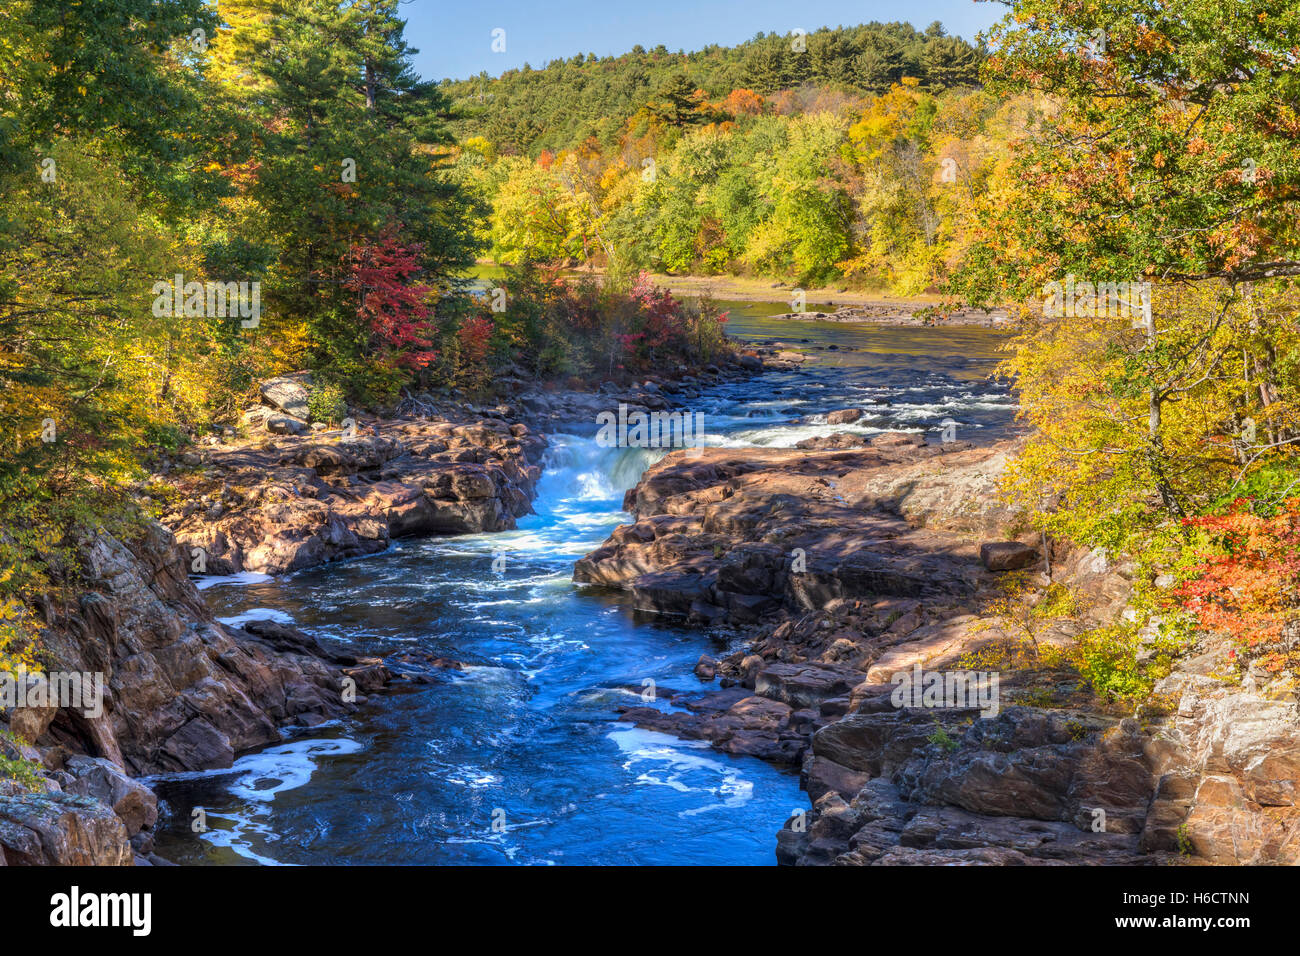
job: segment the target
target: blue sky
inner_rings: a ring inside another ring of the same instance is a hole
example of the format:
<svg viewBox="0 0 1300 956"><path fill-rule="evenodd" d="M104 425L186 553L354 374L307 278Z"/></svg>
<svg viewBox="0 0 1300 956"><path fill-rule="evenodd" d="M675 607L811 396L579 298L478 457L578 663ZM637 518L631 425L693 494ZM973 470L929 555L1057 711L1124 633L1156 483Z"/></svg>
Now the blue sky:
<svg viewBox="0 0 1300 956"><path fill-rule="evenodd" d="M401 9L408 20L407 41L420 50L414 65L425 79L464 78L485 70L492 76L527 63L538 68L553 59L591 52L599 56L622 54L638 43L648 49L663 43L670 51L699 49L711 43L734 46L761 31L786 33L796 28L811 32L819 27L903 20L921 29L939 19L951 33L968 39L1000 18L1004 10L1000 4L970 0L914 0L904 3L875 0L799 0L584 0L459 0L405 0ZM505 52L492 52L492 30L505 29Z"/></svg>

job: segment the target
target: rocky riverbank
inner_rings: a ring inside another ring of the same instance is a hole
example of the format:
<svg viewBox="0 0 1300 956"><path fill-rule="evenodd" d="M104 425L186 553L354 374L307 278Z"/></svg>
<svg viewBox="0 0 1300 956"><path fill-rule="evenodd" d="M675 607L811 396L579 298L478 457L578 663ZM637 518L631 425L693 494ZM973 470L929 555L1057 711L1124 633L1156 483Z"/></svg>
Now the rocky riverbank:
<svg viewBox="0 0 1300 956"><path fill-rule="evenodd" d="M0 740L3 756L33 760L38 773L31 791L7 781L0 790L0 862L8 865L165 863L152 853L152 832L160 810L153 792L133 777L162 772L228 768L238 752L280 741L282 727L309 728L353 710L370 694L400 679L380 661L331 653L301 631L261 621L237 629L215 622L187 573L187 558L167 529L148 521L128 535L95 534L80 543L78 597L68 603L49 601L40 610L46 624L42 645L47 674L97 674L103 678L103 696L92 709L50 703L9 709L3 716L11 736ZM47 683L46 677L30 675L27 684Z"/></svg>
<svg viewBox="0 0 1300 956"><path fill-rule="evenodd" d="M487 418L468 423L359 418L353 430L269 437L261 441L211 445L189 453L181 469L170 473L168 497L176 503L160 516L193 557L192 568L198 573L227 574L249 571L276 574L381 551L395 538L412 535L487 532L514 527L515 519L529 511L545 441L522 424Z"/></svg>
<svg viewBox="0 0 1300 956"><path fill-rule="evenodd" d="M409 396L392 416L354 415L343 429L308 424L309 379L303 374L268 381L261 388L262 403L244 411L245 436L214 437L174 459L162 460L157 477L165 486L161 519L191 555L195 573L226 575L247 571L277 574L385 550L393 539L408 536L494 532L514 528L516 519L530 512L546 442L538 430L573 423L595 427L598 414L623 407L630 413L659 411L683 405L707 387L769 368L790 367L794 360L771 349L749 349L725 364L676 371L626 385L606 383L591 392L523 387L510 402L488 408L432 395Z"/></svg>
<svg viewBox="0 0 1300 956"><path fill-rule="evenodd" d="M709 449L695 459L676 453L649 470L624 503L635 519L575 566L575 581L628 591L638 607L743 634L747 646L718 660L703 658L695 673L718 690L673 694L672 707L628 707L622 720L800 768L811 810L794 816L778 836L778 857L783 863L859 865L970 864L1294 863L1300 860L1300 819L1295 790L1300 774L1300 729L1294 692L1278 684L1251 688L1226 679L1228 647L1206 635L1187 650L1138 715L1099 701L1069 668L1025 666L1014 617L995 610L1002 576L1014 571L1068 587L1081 601L1077 612L1044 622L1032 637L1038 647L1067 648L1085 628L1112 622L1125 612L1135 569L1057 547L1048 555L994 493L1012 446L931 445L914 436L887 433L870 440L848 435L810 441L801 449ZM999 676L993 707L895 695L909 675Z"/></svg>
<svg viewBox="0 0 1300 956"><path fill-rule="evenodd" d="M804 440L795 448L712 448L672 454L649 469L623 503L634 519L576 565L578 582L627 592L638 607L712 630L731 646L697 662L699 686L623 712L624 721L797 769L810 802L778 835L778 859L795 864L1283 863L1300 861L1300 728L1293 691L1262 673L1238 681L1223 643L1203 635L1137 714L1097 700L1070 667L1024 666L1024 635L997 606L1008 573L1068 587L1082 599L1078 610L1033 628L1036 647L1067 649L1083 629L1115 621L1125 613L1135 569L1046 543L1025 532L1023 517L999 504L995 489L1015 444L928 443L917 435L841 433ZM36 789L0 788L0 863L164 864L152 847L161 808L140 775L230 767L238 754L349 714L374 694L432 682L455 661L410 654L384 660L338 654L300 631L261 620L233 628L214 620L190 577L195 573L284 572L381 550L399 536L508 529L531 505L546 443L539 431L564 423L588 424L618 404L645 411L686 407L703 389L796 360L761 348L726 365L585 392L522 387L507 404L489 407L414 395L394 418L357 414L348 430L313 428L278 386L245 416L246 429L163 460L149 489L167 524L90 535L79 545L81 576L68 599L43 604L48 669L104 674L103 713L53 706L10 709L0 754L36 762ZM895 701L898 674L995 674L994 695L935 707L921 696ZM852 424L861 413L846 409L825 415L829 424Z"/></svg>
<svg viewBox="0 0 1300 956"><path fill-rule="evenodd" d="M194 575L279 574L383 550L398 536L499 532L530 511L547 442L536 429L564 422L595 423L595 413L626 404L630 410L655 411L690 400L700 389L762 370L765 360L753 350L728 363L589 392L523 387L509 404L483 407L437 395L411 396L387 418L355 412L343 429L310 424L307 376L287 376L263 384L260 403L244 412L242 427L159 459L153 481L140 489L161 516L115 533L101 530L77 543L77 580L66 587L67 599L49 599L40 606L45 673L94 674L104 682L96 712L67 706L26 688L49 681L37 674L24 678L24 705L0 712L0 757L31 762L32 778L0 784L0 865L166 865L153 851L153 833L163 809L141 776L228 768L238 755L351 713L377 692L434 682L438 671L460 664L412 651L387 661L335 652L301 631L265 620L233 627L214 620L193 580Z"/></svg>

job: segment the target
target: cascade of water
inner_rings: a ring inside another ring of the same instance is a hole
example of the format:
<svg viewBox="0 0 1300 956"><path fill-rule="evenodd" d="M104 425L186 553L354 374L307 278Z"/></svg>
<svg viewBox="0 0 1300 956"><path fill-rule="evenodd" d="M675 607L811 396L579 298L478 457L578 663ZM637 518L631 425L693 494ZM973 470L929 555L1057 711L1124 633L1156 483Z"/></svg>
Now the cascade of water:
<svg viewBox="0 0 1300 956"><path fill-rule="evenodd" d="M591 436L556 433L551 436L551 442L543 461L544 474L538 489L538 503L575 498L588 501L602 501L621 500L623 493L635 485L644 471L664 456L669 449L630 447L603 447Z"/></svg>

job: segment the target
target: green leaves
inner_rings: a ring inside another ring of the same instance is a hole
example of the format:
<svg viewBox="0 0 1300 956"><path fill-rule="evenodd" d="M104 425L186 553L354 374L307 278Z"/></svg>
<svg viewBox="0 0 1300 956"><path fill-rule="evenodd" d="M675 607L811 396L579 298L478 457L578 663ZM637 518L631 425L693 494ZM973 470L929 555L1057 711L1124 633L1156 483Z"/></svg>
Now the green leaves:
<svg viewBox="0 0 1300 956"><path fill-rule="evenodd" d="M199 126L198 79L190 51L191 31L201 30L211 37L216 19L202 0L171 0L165 4L144 0L115 0L78 4L15 0L0 20L0 84L8 113L19 119L9 129L10 172L17 173L24 164L33 163L57 136L74 135L98 137L133 177L144 178L165 194L176 182L167 180L165 168L191 154L194 141L188 134Z"/></svg>
<svg viewBox="0 0 1300 956"><path fill-rule="evenodd" d="M1232 282L1300 273L1300 234L1295 207L1300 195L1300 85L1296 67L1295 40L1300 11L1279 0L1077 3L1054 0L1017 0L1012 13L991 35L996 52L989 62L989 79L998 91L1037 91L1051 96L1049 119L1026 140L1014 174L1025 186L1002 218L1005 227L1027 232L1030 221L1059 221L1065 216L1079 227L1046 235L1000 273L1019 292L1042 282L1046 271L1194 279L1217 276Z"/></svg>
<svg viewBox="0 0 1300 956"><path fill-rule="evenodd" d="M8 451L0 459L0 547L13 593L25 600L44 586L39 570L81 528L135 512L127 493L152 451L171 453L219 419L229 422L252 379L314 357L320 366L359 368L372 359L374 330L359 316L366 289L344 286L343 252L391 229L420 251L422 272L449 287L448 273L471 262L474 238L467 219L476 210L443 175L446 101L412 72L396 0L222 0L220 19L206 0L102 0L74 4L13 0L0 18L0 194L0 437ZM257 328L214 315L187 315L153 307L152 284L180 273L191 282L265 283L266 324ZM376 375L394 389L409 373L383 366Z"/></svg>

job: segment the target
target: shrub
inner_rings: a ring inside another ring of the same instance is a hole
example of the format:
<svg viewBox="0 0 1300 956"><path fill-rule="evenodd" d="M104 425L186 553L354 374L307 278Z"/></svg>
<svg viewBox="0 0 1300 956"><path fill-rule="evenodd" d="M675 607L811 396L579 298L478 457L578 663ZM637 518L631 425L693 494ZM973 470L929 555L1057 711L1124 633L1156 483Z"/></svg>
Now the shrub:
<svg viewBox="0 0 1300 956"><path fill-rule="evenodd" d="M308 399L309 416L312 421L332 424L341 421L347 414L348 409L343 389L335 384L329 383L316 386L309 392Z"/></svg>
<svg viewBox="0 0 1300 956"><path fill-rule="evenodd" d="M40 766L36 762L19 756L10 757L4 751L4 743L15 746L20 742L12 732L0 730L0 780L10 780L30 791L41 789Z"/></svg>
<svg viewBox="0 0 1300 956"><path fill-rule="evenodd" d="M723 330L727 316L705 297L697 306L682 303L666 291L655 287L648 274L642 272L625 292L612 282L601 285L590 279L572 281L557 270L525 262L516 267L507 267L500 285L506 292L504 311L491 311L489 301L468 299L445 303L440 316L437 366L429 371L434 384L451 384L476 392L492 382L494 370L512 365L539 378L561 379L572 376L589 383L593 375L614 377L639 376L679 365L715 362L729 350Z"/></svg>

